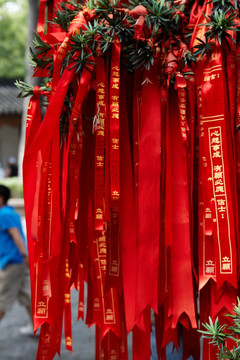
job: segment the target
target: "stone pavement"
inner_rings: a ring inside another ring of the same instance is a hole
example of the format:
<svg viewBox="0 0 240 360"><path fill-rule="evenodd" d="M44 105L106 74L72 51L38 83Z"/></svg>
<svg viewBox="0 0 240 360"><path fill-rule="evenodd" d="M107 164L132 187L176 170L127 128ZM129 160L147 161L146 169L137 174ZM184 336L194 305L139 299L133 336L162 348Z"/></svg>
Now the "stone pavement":
<svg viewBox="0 0 240 360"><path fill-rule="evenodd" d="M0 323L0 360L35 360L38 342L38 338L36 338L19 334L19 328L28 324L28 316L24 308L15 303L11 311L7 313ZM64 338L62 341L62 349L61 360L94 360L95 356L95 337L94 335L95 331L94 327L89 328L81 321L78 322L75 320L77 316L77 305L78 297L77 292L73 289L72 296L72 300L73 310L72 314L73 320L73 348L74 352L72 354L65 349L64 344ZM53 360L56 360L60 357L56 356Z"/></svg>
<svg viewBox="0 0 240 360"><path fill-rule="evenodd" d="M7 313L0 323L0 360L35 360L38 343L38 338L36 338L19 334L19 328L28 324L28 316L24 308L17 303L15 303L11 311ZM64 348L64 338L62 339L61 360L95 360L95 327L88 328L83 322L82 320L76 321L77 315L78 294L74 289L72 292L72 318L73 340L73 352L72 354ZM22 200L11 199L11 205L15 207L20 214L23 228L26 234L26 227ZM55 360L60 358L56 355L54 359Z"/></svg>
<svg viewBox="0 0 240 360"><path fill-rule="evenodd" d="M24 308L15 303L11 311L7 313L0 323L0 360L35 360L38 343L38 338L36 338L19 334L19 328L28 324L28 316ZM72 319L73 341L73 352L72 354L64 348L64 338L62 338L61 355L61 360L95 360L95 327L88 328L83 322L82 320L76 322L77 314L78 294L74 289L72 292ZM176 351L172 352L172 346L168 346L167 351L167 360L178 360L182 359L182 350L181 348L178 355ZM155 341L154 341L152 336L152 355L151 360L157 360ZM131 351L131 334L128 338L129 356L129 360L132 360ZM22 203L20 203L20 207L18 210L22 216L21 218L23 227L25 231L25 219L20 210ZM56 354L54 360L58 360L59 358ZM13 202L12 206L16 206L16 202Z"/></svg>
<svg viewBox="0 0 240 360"><path fill-rule="evenodd" d="M15 303L11 311L7 313L0 323L0 360L35 360L38 343L38 339L30 336L24 336L19 333L19 328L28 324L28 316L24 308ZM78 294L74 289L72 292L72 318L73 340L73 353L71 353L65 349L64 342L64 338L62 338L61 356L61 360L95 360L95 327L88 328L82 321L76 321L77 313ZM172 348L170 345L167 350L167 360L180 360L182 357L182 349L179 350L180 354L172 353ZM152 355L151 360L156 360L157 358L155 346L153 339L152 340ZM131 335L128 339L129 351L129 360L132 360L131 351ZM58 360L59 358L56 354L54 360Z"/></svg>

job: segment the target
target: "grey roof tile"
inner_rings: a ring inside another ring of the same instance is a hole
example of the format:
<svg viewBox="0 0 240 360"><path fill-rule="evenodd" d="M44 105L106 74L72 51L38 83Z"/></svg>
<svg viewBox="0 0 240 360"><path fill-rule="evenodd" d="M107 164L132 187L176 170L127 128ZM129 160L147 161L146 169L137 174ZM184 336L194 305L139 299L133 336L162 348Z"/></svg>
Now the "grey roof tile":
<svg viewBox="0 0 240 360"><path fill-rule="evenodd" d="M16 115L14 114L20 115L22 112L22 99L16 97L19 93L19 90L13 85L14 86L8 85L0 85L0 115Z"/></svg>

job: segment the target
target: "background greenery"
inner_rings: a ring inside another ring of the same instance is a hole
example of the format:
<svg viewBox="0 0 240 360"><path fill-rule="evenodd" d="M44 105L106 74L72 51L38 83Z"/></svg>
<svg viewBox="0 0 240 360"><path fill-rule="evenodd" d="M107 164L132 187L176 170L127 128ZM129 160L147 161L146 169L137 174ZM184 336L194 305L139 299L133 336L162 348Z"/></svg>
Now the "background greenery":
<svg viewBox="0 0 240 360"><path fill-rule="evenodd" d="M27 38L27 22L28 4L28 0L0 0L0 77L15 78L23 78L25 75L25 54Z"/></svg>
<svg viewBox="0 0 240 360"><path fill-rule="evenodd" d="M0 184L9 187L11 191L11 197L14 198L22 198L23 196L23 187L21 179L18 177L12 177L8 178L0 179Z"/></svg>

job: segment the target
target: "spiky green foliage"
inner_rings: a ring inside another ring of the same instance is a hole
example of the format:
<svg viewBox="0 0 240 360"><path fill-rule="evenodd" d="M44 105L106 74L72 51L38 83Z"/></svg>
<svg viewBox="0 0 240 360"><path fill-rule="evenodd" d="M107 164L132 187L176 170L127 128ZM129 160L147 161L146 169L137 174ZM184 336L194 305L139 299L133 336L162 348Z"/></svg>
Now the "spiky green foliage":
<svg viewBox="0 0 240 360"><path fill-rule="evenodd" d="M206 32L205 37L208 39L214 39L214 40L219 42L220 46L221 45L223 41L229 46L228 41L229 40L235 42L234 38L228 33L231 31L237 31L239 30L237 26L240 25L240 23L235 22L237 18L237 14L234 10L234 12L230 12L230 8L224 10L220 8L217 10L213 11L211 15L209 17L205 17L207 21L206 26L208 30Z"/></svg>
<svg viewBox="0 0 240 360"><path fill-rule="evenodd" d="M132 46L128 48L128 56L129 66L134 69L135 68L141 68L145 67L148 71L154 62L154 50L148 45L146 45L143 41L139 41L135 43L134 42Z"/></svg>
<svg viewBox="0 0 240 360"><path fill-rule="evenodd" d="M213 0L208 2L213 4L213 11L218 11L219 9L223 9L222 10L231 8L232 9L237 9L237 2L236 0L233 2L230 0Z"/></svg>
<svg viewBox="0 0 240 360"><path fill-rule="evenodd" d="M171 31L176 29L172 20L174 12L174 9L170 7L170 3L165 1L166 0L161 0L158 2L154 0L148 0L150 1L145 1L146 8L148 12L148 14L146 17L146 24L150 30L151 28L152 30L152 37L153 37L158 34L159 31L163 32L170 35Z"/></svg>
<svg viewBox="0 0 240 360"><path fill-rule="evenodd" d="M17 86L20 91L20 93L18 95L19 98L22 98L27 97L33 95L33 86L23 81L17 81L15 82L15 86ZM49 92L49 94L51 90L44 82L41 87L40 86L39 91Z"/></svg>
<svg viewBox="0 0 240 360"><path fill-rule="evenodd" d="M240 341L239 337L240 333L240 301L238 297L237 303L234 307L232 314L226 314L225 316L231 319L232 323L231 325L226 324L220 325L218 317L214 323L209 316L209 323L202 324L205 330L198 330L203 336L204 338L209 339L211 344L217 346L219 360L223 359L236 360L240 360ZM226 344L227 339L231 339L235 344L230 350Z"/></svg>
<svg viewBox="0 0 240 360"><path fill-rule="evenodd" d="M36 31L35 35L34 42L33 40L34 49L30 48L30 60L31 64L35 69L36 72L37 68L46 69L48 69L52 74L53 68L53 57L52 55L48 55L48 53L51 49L51 47L48 43L44 42L38 33Z"/></svg>
<svg viewBox="0 0 240 360"><path fill-rule="evenodd" d="M81 0L68 0L60 3L55 11L55 15L52 22L67 33L71 22L78 13L86 8L94 10L95 15L88 19L88 23L78 32L73 33L67 45L67 49L62 62L61 75L68 64L75 69L77 74L81 74L82 68L87 67L90 71L94 62L93 58L100 53L104 56L111 55L112 45L117 38L121 45L121 62L130 72L139 67L149 70L159 56L158 52L171 50L169 39L174 39L175 45L180 48L181 43L187 43L185 28L185 23L187 12L183 4L178 5L172 0L130 0L125 7L116 0L90 0L86 3ZM208 16L204 15L206 21L198 26L206 25L205 40L198 38L198 43L193 49L182 51L177 71L182 71L185 65L191 66L191 63L196 62L198 58L202 58L211 52L213 43L217 41L220 45L225 44L229 45L230 41L235 41L229 31L238 31L238 13L230 0L213 0L213 12ZM34 44L34 49L31 49L31 60L34 67L47 70L50 79L53 75L53 53L60 47L58 43L49 45L36 33ZM139 25L137 16L133 17L130 12L138 5L142 5L145 9ZM174 74L171 74L171 79L174 80Z"/></svg>
<svg viewBox="0 0 240 360"><path fill-rule="evenodd" d="M199 43L193 48L194 52L193 52L196 57L200 55L201 59L203 58L205 54L206 54L211 50L213 43L211 42L207 39L206 39L205 43L202 39L198 38L197 39Z"/></svg>

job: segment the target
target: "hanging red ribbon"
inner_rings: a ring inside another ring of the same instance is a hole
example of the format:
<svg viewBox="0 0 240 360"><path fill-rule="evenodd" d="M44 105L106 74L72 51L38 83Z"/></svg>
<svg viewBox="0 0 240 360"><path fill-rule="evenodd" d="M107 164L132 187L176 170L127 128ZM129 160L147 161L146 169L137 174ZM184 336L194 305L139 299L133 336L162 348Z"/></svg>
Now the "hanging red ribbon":
<svg viewBox="0 0 240 360"><path fill-rule="evenodd" d="M119 106L120 84L120 60L121 46L119 41L117 38L112 45L112 53L111 62L110 79L109 102L109 156L110 178L110 217L111 215L108 241L108 264L106 284L107 288L115 287L120 294L122 285L121 284L120 251L119 228L119 212L120 190L120 154L119 131L119 113L120 111Z"/></svg>
<svg viewBox="0 0 240 360"><path fill-rule="evenodd" d="M147 306L151 306L157 314L158 308L158 288L152 284L158 284L158 274L160 223L160 185L161 163L160 147L161 143L161 122L160 91L158 83L157 63L150 70L145 72L144 79L142 86L142 101L140 131L139 146L139 170L138 217L137 263L138 265L137 276L136 303L136 310L135 317L138 318Z"/></svg>
<svg viewBox="0 0 240 360"><path fill-rule="evenodd" d="M95 185L94 187L95 191L94 198L95 230L104 231L104 223L105 217L104 210L104 197L105 189L104 185L105 161L105 129L106 107L106 88L105 69L105 65L103 57L98 57L96 61L97 62L96 77L97 86L96 93L96 105L97 103L96 115L94 121L94 126L96 135L95 150Z"/></svg>

